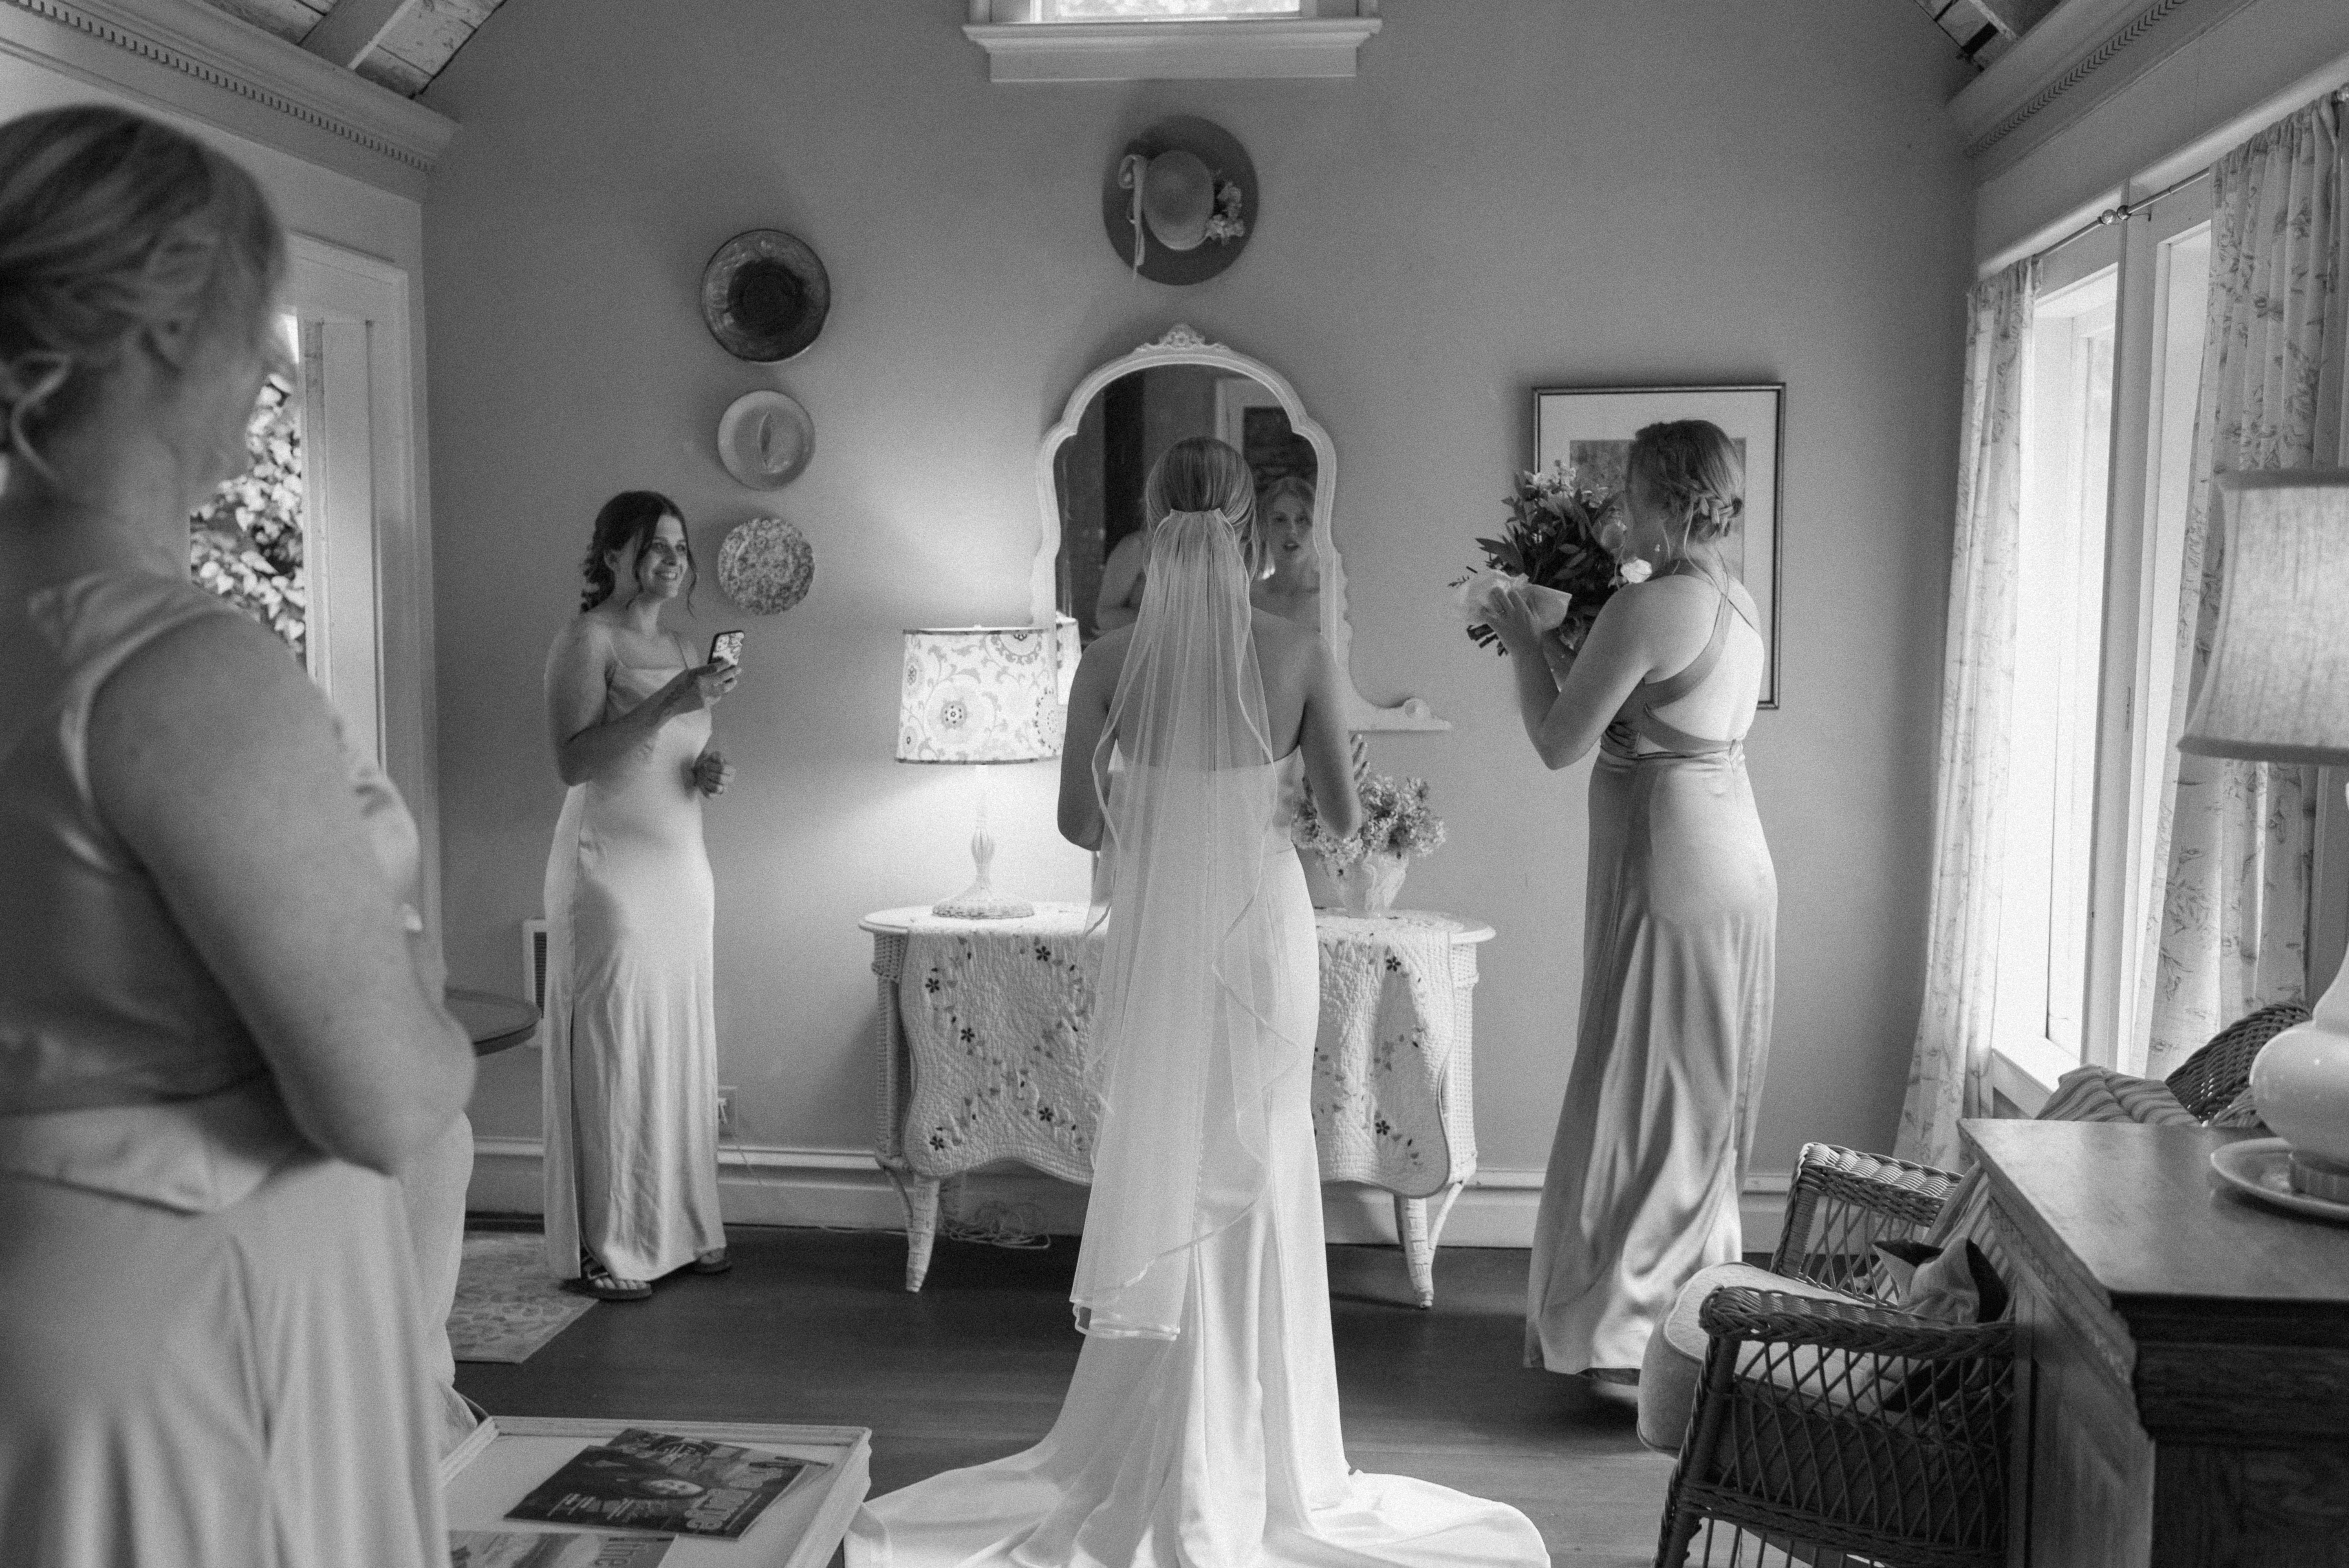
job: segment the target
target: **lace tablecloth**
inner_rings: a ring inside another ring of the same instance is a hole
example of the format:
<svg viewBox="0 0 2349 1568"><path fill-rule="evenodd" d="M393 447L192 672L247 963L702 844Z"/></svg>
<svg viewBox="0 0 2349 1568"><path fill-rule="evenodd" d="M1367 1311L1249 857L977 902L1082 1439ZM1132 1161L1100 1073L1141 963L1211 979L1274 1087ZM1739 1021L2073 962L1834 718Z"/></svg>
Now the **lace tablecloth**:
<svg viewBox="0 0 2349 1568"><path fill-rule="evenodd" d="M1088 1181L1099 1108L1082 1070L1100 939L1086 936L1084 905L1044 904L1029 919L983 922L938 919L921 910L892 911L869 918L883 988L885 1056L875 1150L885 1166L925 1186L1007 1157L1071 1181ZM1310 1094L1322 1179L1369 1183L1412 1202L1411 1220L1425 1222L1415 1201L1458 1191L1476 1171L1470 1017L1477 943L1491 934L1440 913L1408 911L1367 919L1318 911L1321 997ZM909 1231L926 1228L909 1192Z"/></svg>

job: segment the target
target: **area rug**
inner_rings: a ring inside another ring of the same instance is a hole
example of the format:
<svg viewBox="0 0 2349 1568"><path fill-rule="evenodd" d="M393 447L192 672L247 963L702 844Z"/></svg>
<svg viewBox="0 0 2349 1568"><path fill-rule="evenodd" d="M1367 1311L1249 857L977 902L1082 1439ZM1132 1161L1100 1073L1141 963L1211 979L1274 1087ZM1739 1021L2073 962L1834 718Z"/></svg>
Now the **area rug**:
<svg viewBox="0 0 2349 1568"><path fill-rule="evenodd" d="M546 1272L543 1237L534 1233L469 1233L464 1238L462 1261L455 1302L447 1325L457 1360L521 1363L595 1304L594 1298L564 1292Z"/></svg>

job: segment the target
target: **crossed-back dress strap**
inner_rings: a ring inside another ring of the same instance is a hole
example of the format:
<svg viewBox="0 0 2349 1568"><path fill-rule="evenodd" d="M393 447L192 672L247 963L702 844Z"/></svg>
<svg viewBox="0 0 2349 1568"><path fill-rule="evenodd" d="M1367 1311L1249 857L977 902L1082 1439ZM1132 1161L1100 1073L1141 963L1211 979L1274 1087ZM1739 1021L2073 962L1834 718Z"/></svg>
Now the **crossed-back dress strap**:
<svg viewBox="0 0 2349 1568"><path fill-rule="evenodd" d="M1682 669L1662 679L1642 683L1625 707L1624 716L1610 730L1628 755L1699 757L1726 754L1737 748L1737 740L1697 736L1658 716L1657 711L1697 690L1715 671L1723 654L1733 615L1754 626L1753 618L1729 592L1727 584L1682 561L1668 570L1667 574L1698 575L1716 588L1720 601L1709 640L1700 654ZM1633 734L1662 749L1659 752L1640 754L1630 742Z"/></svg>

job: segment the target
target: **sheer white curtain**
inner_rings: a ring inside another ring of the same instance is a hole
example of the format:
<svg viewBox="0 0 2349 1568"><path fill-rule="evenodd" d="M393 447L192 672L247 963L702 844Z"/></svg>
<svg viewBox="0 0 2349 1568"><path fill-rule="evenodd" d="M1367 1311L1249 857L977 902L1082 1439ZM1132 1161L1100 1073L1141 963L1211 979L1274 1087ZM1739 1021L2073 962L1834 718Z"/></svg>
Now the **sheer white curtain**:
<svg viewBox="0 0 2349 1568"><path fill-rule="evenodd" d="M1978 284L1970 294L1958 500L1941 707L1926 986L1897 1147L1899 1156L1951 1169L1957 1162L1956 1119L1980 1111L1982 1073L1992 1039L2004 842L2002 820L2014 676L2025 345L2039 281L2038 259L2031 257Z"/></svg>
<svg viewBox="0 0 2349 1568"><path fill-rule="evenodd" d="M2222 579L2222 540L2209 530L2209 480L2222 472L2334 465L2343 456L2344 334L2349 321L2349 158L2344 158L2342 102L2336 94L2292 115L2215 165L2211 285L2191 469L2192 486L2178 629L2179 679L2167 734L2175 741L2209 660ZM2154 861L2162 879L2148 973L2147 1074L2164 1077L2225 1025L2263 1005L2304 996L2317 778L2313 768L2183 756L2169 749L2161 829Z"/></svg>

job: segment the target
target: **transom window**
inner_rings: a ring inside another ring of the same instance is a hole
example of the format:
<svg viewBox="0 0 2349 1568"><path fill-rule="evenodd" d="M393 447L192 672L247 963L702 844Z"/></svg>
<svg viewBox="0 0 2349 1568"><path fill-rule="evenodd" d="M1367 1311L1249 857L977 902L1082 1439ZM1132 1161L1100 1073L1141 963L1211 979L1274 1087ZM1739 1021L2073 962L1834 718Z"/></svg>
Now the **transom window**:
<svg viewBox="0 0 2349 1568"><path fill-rule="evenodd" d="M1259 17L1300 17L1313 15L1309 0L1039 0L1039 20L1046 22L1074 22L1243 19Z"/></svg>

